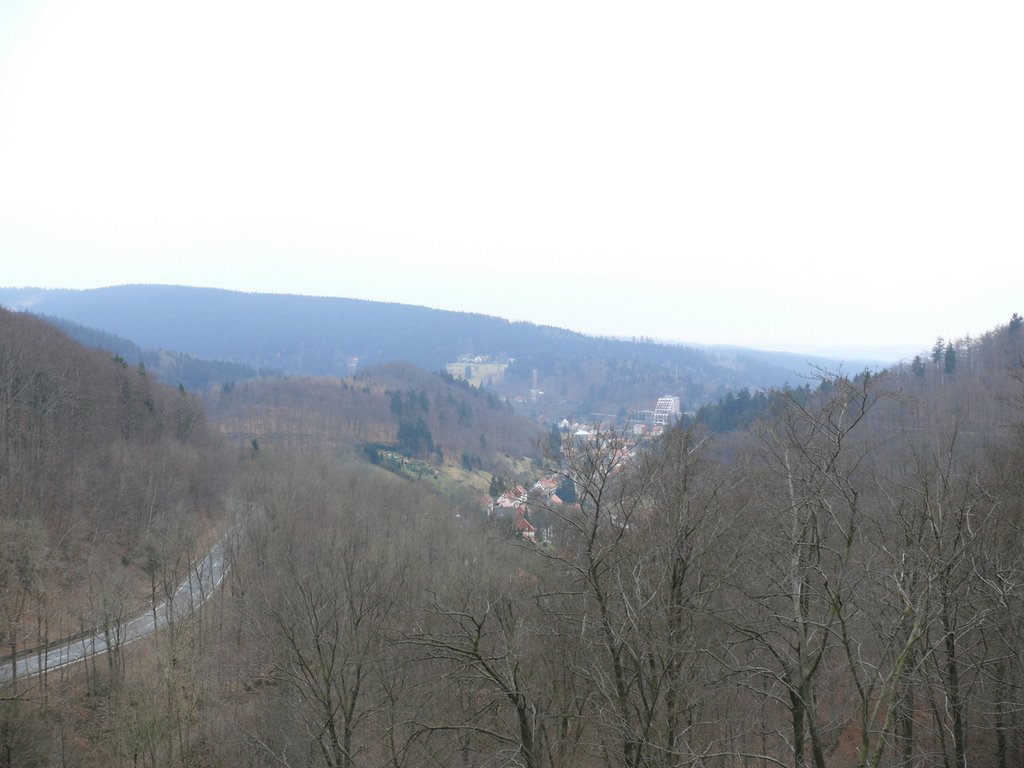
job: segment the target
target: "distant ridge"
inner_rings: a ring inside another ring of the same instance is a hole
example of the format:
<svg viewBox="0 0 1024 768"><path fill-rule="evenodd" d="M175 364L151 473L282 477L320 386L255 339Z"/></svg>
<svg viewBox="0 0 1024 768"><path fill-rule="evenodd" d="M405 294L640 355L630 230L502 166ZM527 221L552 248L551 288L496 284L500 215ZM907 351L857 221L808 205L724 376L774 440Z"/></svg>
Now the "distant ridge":
<svg viewBox="0 0 1024 768"><path fill-rule="evenodd" d="M217 385L238 382L262 376L280 375L279 371L267 370L261 371L243 364L198 358L186 353L160 349L143 349L133 342L117 335L85 326L66 319L45 315L37 316L53 325L84 346L103 350L133 366L142 364L144 368L165 383L175 386L181 385L190 390L197 391L207 390Z"/></svg>
<svg viewBox="0 0 1024 768"><path fill-rule="evenodd" d="M816 368L837 368L841 360L750 350L709 350L679 345L592 337L563 329L483 315L356 299L246 293L220 289L162 285L126 285L87 290L20 288L0 289L0 305L56 317L127 339L142 348L170 350L205 359L227 361L260 370L273 369L286 374L344 376L367 366L404 359L428 370L439 370L462 355L483 355L512 361L502 384L509 392L528 391L535 379L548 398L579 402L581 408L633 407L667 392L679 393L688 405L708 402L725 392L745 387L759 389L801 380ZM864 367L864 363L847 363L846 367Z"/></svg>

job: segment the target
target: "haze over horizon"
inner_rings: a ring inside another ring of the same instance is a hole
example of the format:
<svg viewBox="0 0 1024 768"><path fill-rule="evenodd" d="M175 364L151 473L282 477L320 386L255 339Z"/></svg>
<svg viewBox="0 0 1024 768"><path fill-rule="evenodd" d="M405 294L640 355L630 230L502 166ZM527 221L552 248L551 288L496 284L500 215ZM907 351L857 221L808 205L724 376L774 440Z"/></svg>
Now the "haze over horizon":
<svg viewBox="0 0 1024 768"><path fill-rule="evenodd" d="M832 346L813 347L781 344L774 346L762 346L707 343L700 340L590 333L570 326L550 326L585 335L630 341L642 341L688 347L747 350L784 353L800 356L843 359L850 364L886 364L910 359L913 355L927 351L926 346L892 345L836 347ZM302 294L267 291L243 291L215 286L186 286L179 284L132 284L138 286L189 288L204 290L220 290L256 296L296 296L315 299L336 299L349 300L353 297L329 296L318 294ZM0 296L0 306L17 311L33 312L40 311L44 315L51 314L49 309L39 306L39 300L32 298L13 299ZM59 286L0 286L0 294L9 289L16 291L85 291L109 288L130 287L130 283L89 288L70 288ZM490 313L474 313L514 322L527 322L536 325L552 325L533 322L526 318L516 319L506 318ZM425 306L421 304L410 304L395 302L384 302L409 306ZM467 310L432 308L444 311L466 312ZM354 299L358 301L375 301L371 299ZM77 321L74 317L68 317L73 322Z"/></svg>
<svg viewBox="0 0 1024 768"><path fill-rule="evenodd" d="M1024 292L1022 204L1024 105L1011 97L1024 64L1022 9L1010 3L973 7L873 3L843 9L806 3L767 7L749 1L704 7L655 3L632 6L524 3L508 9L469 3L352 5L309 1L288 5L190 0L170 6L124 0L12 0L0 9L0 283L9 286L84 288L133 283L162 283L397 302L525 320L600 335L819 353L904 356L928 348L936 337L974 336L1008 320Z"/></svg>

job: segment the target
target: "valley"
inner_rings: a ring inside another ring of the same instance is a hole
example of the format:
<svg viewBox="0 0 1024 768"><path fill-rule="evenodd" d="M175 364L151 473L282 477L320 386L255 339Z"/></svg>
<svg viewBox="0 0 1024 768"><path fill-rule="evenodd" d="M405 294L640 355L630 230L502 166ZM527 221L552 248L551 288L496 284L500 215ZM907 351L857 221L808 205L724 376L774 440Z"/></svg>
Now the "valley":
<svg viewBox="0 0 1024 768"><path fill-rule="evenodd" d="M906 363L848 374L824 371L814 382L734 390L686 415L671 397L647 399L643 385L619 401L606 373L622 362L589 362L579 370L606 389L593 402L622 403L604 420L551 409L552 400L522 404L443 370L390 361L334 376L265 373L189 391L114 351L86 348L37 316L0 311L0 643L0 765L163 766L590 766L1011 766L1024 751L1024 659L1019 641L1024 613L1021 511L1024 507L1024 336L1018 316L978 338L942 342ZM633 417L642 409L665 421L656 431ZM88 658L69 665L72 646Z"/></svg>

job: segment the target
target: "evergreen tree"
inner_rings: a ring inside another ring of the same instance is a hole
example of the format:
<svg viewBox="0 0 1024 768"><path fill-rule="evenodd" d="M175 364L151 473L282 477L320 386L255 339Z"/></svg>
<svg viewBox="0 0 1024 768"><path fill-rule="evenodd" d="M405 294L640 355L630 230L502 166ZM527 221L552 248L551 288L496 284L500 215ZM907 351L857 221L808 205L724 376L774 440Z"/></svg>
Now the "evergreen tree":
<svg viewBox="0 0 1024 768"><path fill-rule="evenodd" d="M926 369L924 361L920 355L915 355L911 364L911 369L913 374L918 377L923 377L926 371Z"/></svg>
<svg viewBox="0 0 1024 768"><path fill-rule="evenodd" d="M564 502L568 504L575 504L578 500L575 484L571 478L567 477L563 477L556 492L559 498Z"/></svg>
<svg viewBox="0 0 1024 768"><path fill-rule="evenodd" d="M498 476L492 475L489 487L489 495L494 498L501 496L509 485L507 480Z"/></svg>
<svg viewBox="0 0 1024 768"><path fill-rule="evenodd" d="M400 452L407 456L425 456L434 452L434 446L432 435L423 418L419 417L415 422L404 422L400 426L397 434Z"/></svg>
<svg viewBox="0 0 1024 768"><path fill-rule="evenodd" d="M562 437L557 425L552 425L551 429L548 436L548 447L552 455L559 455L561 449Z"/></svg>

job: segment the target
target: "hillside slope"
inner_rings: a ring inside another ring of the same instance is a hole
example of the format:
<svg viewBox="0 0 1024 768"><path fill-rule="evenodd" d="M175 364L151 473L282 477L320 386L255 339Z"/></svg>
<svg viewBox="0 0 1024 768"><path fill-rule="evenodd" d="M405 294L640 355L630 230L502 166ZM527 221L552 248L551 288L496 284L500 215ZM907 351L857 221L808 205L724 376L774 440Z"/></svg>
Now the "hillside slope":
<svg viewBox="0 0 1024 768"><path fill-rule="evenodd" d="M210 429L199 402L183 390L166 387L144 372L97 350L86 349L50 325L30 315L0 310L0 642L8 649L42 642L41 631L57 636L95 623L101 600L96 590L109 588L128 604L132 585L147 581L142 568L148 561L152 578L166 566L169 577L184 562L185 550L163 556L164 548L184 536L194 542L203 536L209 515L218 509L227 473L226 455L219 437Z"/></svg>
<svg viewBox="0 0 1024 768"><path fill-rule="evenodd" d="M205 399L212 419L231 441L343 454L369 446L395 449L406 456L500 474L510 472L505 454L520 457L534 453L534 443L540 433L535 424L513 412L509 406L492 395L441 374L429 373L406 362L377 366L347 379L286 377L251 380L210 392Z"/></svg>
<svg viewBox="0 0 1024 768"><path fill-rule="evenodd" d="M275 375L275 371L259 371L243 364L197 358L187 354L163 349L146 351L133 342L116 335L84 326L66 319L49 316L40 317L83 345L91 348L104 350L133 366L141 364L161 381L172 386L181 385L191 391L204 391L216 386L266 375Z"/></svg>

